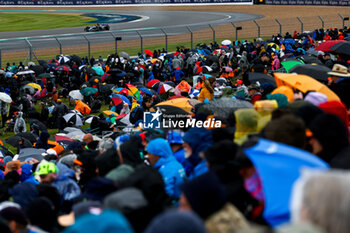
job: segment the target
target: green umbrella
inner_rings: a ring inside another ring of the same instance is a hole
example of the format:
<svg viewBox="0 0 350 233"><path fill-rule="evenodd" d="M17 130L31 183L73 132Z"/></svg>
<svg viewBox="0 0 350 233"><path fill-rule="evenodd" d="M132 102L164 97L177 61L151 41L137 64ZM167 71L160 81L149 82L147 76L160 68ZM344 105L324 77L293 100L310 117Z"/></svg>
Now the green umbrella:
<svg viewBox="0 0 350 233"><path fill-rule="evenodd" d="M45 78L48 79L52 77L52 75L48 73L44 73L40 74L37 78L37 79L41 79Z"/></svg>
<svg viewBox="0 0 350 233"><path fill-rule="evenodd" d="M97 66L93 66L92 69L94 69L97 75L103 75L105 73L101 67Z"/></svg>
<svg viewBox="0 0 350 233"><path fill-rule="evenodd" d="M81 90L80 91L83 96L90 96L96 93L97 91L98 93L98 89L96 88L86 87L88 88L85 88Z"/></svg>
<svg viewBox="0 0 350 233"><path fill-rule="evenodd" d="M287 72L288 74L290 70L291 69L296 66L298 65L305 64L301 61L297 60L287 60L289 61L285 61L281 62L282 66L284 67Z"/></svg>

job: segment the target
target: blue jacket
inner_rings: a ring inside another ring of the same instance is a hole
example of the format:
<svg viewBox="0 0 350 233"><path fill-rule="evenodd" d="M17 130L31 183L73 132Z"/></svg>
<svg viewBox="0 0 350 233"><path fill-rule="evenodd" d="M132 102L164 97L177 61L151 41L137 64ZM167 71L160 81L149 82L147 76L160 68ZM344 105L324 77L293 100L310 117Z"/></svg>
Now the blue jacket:
<svg viewBox="0 0 350 233"><path fill-rule="evenodd" d="M185 155L185 151L186 150L182 149L176 152L174 152L174 156L178 162L182 165L185 170L186 174L189 175L194 168L192 164L187 160L186 161Z"/></svg>
<svg viewBox="0 0 350 233"><path fill-rule="evenodd" d="M191 171L187 174L189 178L190 179L194 178L208 171L208 168L206 164L206 161L200 158L199 155L202 152L204 152L211 146L212 142L212 135L210 131L204 128L191 128L191 129L187 131L183 138L183 141L188 143L192 150L192 154L187 159L187 161L191 163L193 167L192 171Z"/></svg>
<svg viewBox="0 0 350 233"><path fill-rule="evenodd" d="M165 139L161 138L157 138L149 142L146 149L150 153L160 157L159 160L152 166L159 171L163 178L165 185L165 190L170 197L176 200L180 197L181 191L181 187L184 182L185 176L186 178L185 172L181 164L176 160L168 143Z"/></svg>
<svg viewBox="0 0 350 233"><path fill-rule="evenodd" d="M184 76L184 72L180 70L176 70L172 72L172 76L173 74L175 78L175 81L181 81L182 76Z"/></svg>

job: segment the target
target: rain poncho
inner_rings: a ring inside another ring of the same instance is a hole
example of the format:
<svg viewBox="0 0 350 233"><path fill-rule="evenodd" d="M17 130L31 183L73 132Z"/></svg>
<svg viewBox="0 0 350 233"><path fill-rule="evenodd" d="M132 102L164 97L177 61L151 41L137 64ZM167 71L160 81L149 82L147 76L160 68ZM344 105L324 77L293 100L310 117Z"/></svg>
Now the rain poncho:
<svg viewBox="0 0 350 233"><path fill-rule="evenodd" d="M214 97L214 91L210 84L208 80L205 80L204 83L204 85L202 85L202 88L199 95L198 99L200 102L204 102L205 99L208 99L210 102Z"/></svg>
<svg viewBox="0 0 350 233"><path fill-rule="evenodd" d="M83 114L90 114L91 110L91 108L83 102L81 100L77 100L76 103L76 105L75 110L76 110Z"/></svg>
<svg viewBox="0 0 350 233"><path fill-rule="evenodd" d="M186 177L185 172L181 164L174 157L169 144L165 139L158 138L153 140L148 143L146 150L150 153L160 157L159 160L152 166L160 172L163 178L165 185L165 189L168 195L174 199L178 199L181 193L181 189L180 189L184 182L184 178Z"/></svg>
<svg viewBox="0 0 350 233"><path fill-rule="evenodd" d="M22 116L23 116L23 113L22 112L18 112L18 116L15 122L14 131L15 134L17 134L21 132L25 132L27 131L26 129L26 125L25 121Z"/></svg>
<svg viewBox="0 0 350 233"><path fill-rule="evenodd" d="M234 142L240 145L246 140L249 134L257 133L258 129L258 127L259 115L257 111L253 109L240 109L235 112L236 124L236 130L234 140Z"/></svg>

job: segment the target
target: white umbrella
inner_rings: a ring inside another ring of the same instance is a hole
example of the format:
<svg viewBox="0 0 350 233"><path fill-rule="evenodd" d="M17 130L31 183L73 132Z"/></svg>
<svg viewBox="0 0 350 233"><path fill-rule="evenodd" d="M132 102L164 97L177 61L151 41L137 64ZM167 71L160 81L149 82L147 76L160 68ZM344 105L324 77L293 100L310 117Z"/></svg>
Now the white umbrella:
<svg viewBox="0 0 350 233"><path fill-rule="evenodd" d="M90 115L92 116L88 116L84 121L86 123L92 124L91 123L94 118L100 119L99 118L98 116Z"/></svg>
<svg viewBox="0 0 350 233"><path fill-rule="evenodd" d="M26 69L28 70L25 70L17 72L17 75L24 75L28 74L32 74L36 73L32 70Z"/></svg>
<svg viewBox="0 0 350 233"><path fill-rule="evenodd" d="M68 56L61 55L59 58L58 62L61 64L68 63L66 62L70 61L70 57Z"/></svg>
<svg viewBox="0 0 350 233"><path fill-rule="evenodd" d="M75 100L83 100L84 97L82 95L80 91L81 90L72 90L74 91L70 91L69 94L70 97Z"/></svg>
<svg viewBox="0 0 350 233"><path fill-rule="evenodd" d="M63 116L63 117L66 122L72 122L75 126L79 126L83 125L82 119L81 118L79 114L75 113L69 113Z"/></svg>
<svg viewBox="0 0 350 233"><path fill-rule="evenodd" d="M225 40L221 42L221 44L226 46L231 44L232 42L229 40Z"/></svg>
<svg viewBox="0 0 350 233"><path fill-rule="evenodd" d="M83 114L77 110L75 109L70 109L68 113L72 113L77 114L81 117L83 117Z"/></svg>
<svg viewBox="0 0 350 233"><path fill-rule="evenodd" d="M0 100L6 103L11 103L12 102L12 98L7 94L3 92L0 92Z"/></svg>

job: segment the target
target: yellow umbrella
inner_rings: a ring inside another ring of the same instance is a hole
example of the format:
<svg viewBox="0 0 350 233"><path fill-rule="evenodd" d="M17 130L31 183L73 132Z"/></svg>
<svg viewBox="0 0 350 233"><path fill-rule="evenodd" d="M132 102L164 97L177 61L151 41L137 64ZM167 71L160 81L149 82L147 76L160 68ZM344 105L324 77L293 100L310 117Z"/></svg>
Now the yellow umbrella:
<svg viewBox="0 0 350 233"><path fill-rule="evenodd" d="M280 47L276 44L272 42L268 44L267 45L267 46L271 46L271 47L275 46L276 50L280 50Z"/></svg>
<svg viewBox="0 0 350 233"><path fill-rule="evenodd" d="M40 92L42 90L41 86L39 84L33 83L29 83L26 85L30 86L34 87L34 88L39 90Z"/></svg>
<svg viewBox="0 0 350 233"><path fill-rule="evenodd" d="M154 106L159 106L168 105L177 107L182 109L186 111L187 112L191 113L191 111L193 107L189 102L190 99L186 98L175 98L177 99L173 99L159 103L156 105Z"/></svg>
<svg viewBox="0 0 350 233"><path fill-rule="evenodd" d="M335 100L340 101L340 98L331 90L325 85L317 81L317 80L306 75L292 74L280 73L276 73L274 74L277 86L277 87L284 86L288 86L294 89L296 89L304 93L308 92L309 91L314 91L322 93L327 96L329 101Z"/></svg>
<svg viewBox="0 0 350 233"><path fill-rule="evenodd" d="M116 116L117 116L119 115L115 112L109 110L106 110L102 112L109 116L113 114Z"/></svg>
<svg viewBox="0 0 350 233"><path fill-rule="evenodd" d="M152 60L151 58L151 63L153 64L157 61L159 60L157 58L153 58Z"/></svg>

